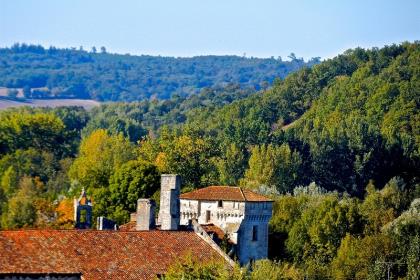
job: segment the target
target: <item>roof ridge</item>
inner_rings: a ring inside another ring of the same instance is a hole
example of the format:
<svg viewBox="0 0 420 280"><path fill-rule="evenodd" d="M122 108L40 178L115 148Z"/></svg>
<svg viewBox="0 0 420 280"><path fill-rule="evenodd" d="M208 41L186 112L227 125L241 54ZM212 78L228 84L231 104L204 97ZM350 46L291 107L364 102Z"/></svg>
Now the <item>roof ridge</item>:
<svg viewBox="0 0 420 280"><path fill-rule="evenodd" d="M201 263L219 259L228 265L229 263L218 251L192 231L171 231L153 232L149 231L135 232L103 231L88 231L80 230L72 232L66 231L24 231L25 235L20 231L0 231L1 268L0 273L32 274L41 272L43 274L55 273L60 274L74 272L81 273L85 279L101 279L105 277L111 279L155 279L157 274L167 271L169 265L189 252L198 257ZM121 269L114 269L113 264L123 262L127 264ZM94 258L95 262L94 269L90 262L86 262L86 258ZM16 252L18 253L19 260L17 264ZM100 254L96 252L109 252L106 254Z"/></svg>
<svg viewBox="0 0 420 280"><path fill-rule="evenodd" d="M241 187L238 187L240 190L242 196L245 202L247 201L247 200Z"/></svg>

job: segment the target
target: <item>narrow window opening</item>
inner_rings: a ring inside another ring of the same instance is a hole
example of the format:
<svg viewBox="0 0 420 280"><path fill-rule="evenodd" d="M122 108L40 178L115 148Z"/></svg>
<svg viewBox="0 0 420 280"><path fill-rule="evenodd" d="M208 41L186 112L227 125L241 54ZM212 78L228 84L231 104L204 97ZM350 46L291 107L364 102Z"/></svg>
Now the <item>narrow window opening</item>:
<svg viewBox="0 0 420 280"><path fill-rule="evenodd" d="M258 239L258 226L253 226L252 235L252 241L257 241Z"/></svg>
<svg viewBox="0 0 420 280"><path fill-rule="evenodd" d="M218 201L218 206L219 208L223 208L223 201L221 200Z"/></svg>
<svg viewBox="0 0 420 280"><path fill-rule="evenodd" d="M208 210L206 210L206 223L210 222L210 220L211 212Z"/></svg>

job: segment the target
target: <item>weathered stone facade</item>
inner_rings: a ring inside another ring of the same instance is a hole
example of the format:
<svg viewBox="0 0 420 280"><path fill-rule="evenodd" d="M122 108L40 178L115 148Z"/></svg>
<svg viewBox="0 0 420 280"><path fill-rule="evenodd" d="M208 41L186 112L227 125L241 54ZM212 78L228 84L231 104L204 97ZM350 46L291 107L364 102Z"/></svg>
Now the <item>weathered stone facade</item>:
<svg viewBox="0 0 420 280"><path fill-rule="evenodd" d="M272 214L272 201L260 199L262 201L248 201L244 195L243 201L232 201L227 199L213 200L205 200L205 198L195 199L186 199L181 197L180 201L181 219L181 225L188 225L191 219L196 219L200 225L213 224L221 228L228 236L231 241L235 244L237 258L242 265L254 260L267 258L268 254L268 224Z"/></svg>
<svg viewBox="0 0 420 280"><path fill-rule="evenodd" d="M155 203L153 200L149 199L138 199L137 204L136 225L136 230L149 230L154 228L155 226L155 214L154 216L155 208Z"/></svg>
<svg viewBox="0 0 420 280"><path fill-rule="evenodd" d="M161 230L178 230L180 222L180 205L179 200L181 180L180 176L168 174L161 175L161 186L160 205L160 209L158 218L158 222L161 226Z"/></svg>
<svg viewBox="0 0 420 280"><path fill-rule="evenodd" d="M242 264L247 263L252 260L262 259L268 257L268 223L272 216L272 202L245 202L245 214L237 232L237 238L238 258Z"/></svg>
<svg viewBox="0 0 420 280"><path fill-rule="evenodd" d="M158 220L155 219L155 202L150 199L137 199L137 212L131 214L130 223L121 226L122 231L151 231L155 230L162 231L189 231L193 230L204 240L216 250L227 260L231 261L230 257L236 256L241 265L245 265L255 260L268 258L268 224L272 214L272 201L261 195L238 187L216 186L204 188L180 195L181 179L178 175L170 175L166 174L161 176L160 206ZM228 248L229 256L221 248L222 243L224 249Z"/></svg>

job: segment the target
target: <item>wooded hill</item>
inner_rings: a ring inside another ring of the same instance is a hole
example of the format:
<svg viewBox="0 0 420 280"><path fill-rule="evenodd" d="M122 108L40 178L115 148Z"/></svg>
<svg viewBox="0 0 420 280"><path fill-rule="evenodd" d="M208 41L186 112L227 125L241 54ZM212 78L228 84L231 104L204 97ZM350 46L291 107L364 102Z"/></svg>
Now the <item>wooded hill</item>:
<svg viewBox="0 0 420 280"><path fill-rule="evenodd" d="M277 273L276 279L384 279L388 264L394 278L419 279L420 209L420 42L414 42L366 50L357 48L309 68L304 68L276 82L267 90L254 91L233 86L225 88L203 90L200 94L187 98L175 96L167 100L146 100L141 102L105 104L88 112L81 108L32 109L28 108L10 109L0 112L0 199L3 228L36 227L72 227L72 199L84 187L95 202L94 216L105 216L121 223L128 221L130 213L134 211L138 197L158 197L159 173L176 173L182 176L183 191L210 185L239 185L272 197L275 202L270 231L277 241L270 246L270 256L279 259L279 263L261 263L266 272ZM213 266L196 272L218 275Z"/></svg>
<svg viewBox="0 0 420 280"><path fill-rule="evenodd" d="M320 62L319 58L315 58L306 63L291 53L289 61L271 58L266 59L231 56L202 56L187 58L180 58L142 55L143 56L111 54L106 52L104 47L99 54L95 49L89 52L83 50L50 48L46 49L41 46L21 44L16 44L9 48L0 48L0 87L15 88L23 88L26 98L71 98L94 99L100 101L132 101L152 98L167 99L174 95L187 96L198 93L201 89L209 87L223 87L229 84L237 84L244 88L250 88L254 89L267 88L277 78L284 78L288 74L306 66L310 66ZM40 90L30 90L35 88Z"/></svg>

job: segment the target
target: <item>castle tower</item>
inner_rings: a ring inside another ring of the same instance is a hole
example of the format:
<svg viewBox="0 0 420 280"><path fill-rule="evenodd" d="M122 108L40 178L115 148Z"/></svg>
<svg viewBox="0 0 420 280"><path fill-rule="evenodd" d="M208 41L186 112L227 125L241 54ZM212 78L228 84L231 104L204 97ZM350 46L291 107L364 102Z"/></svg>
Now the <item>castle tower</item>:
<svg viewBox="0 0 420 280"><path fill-rule="evenodd" d="M75 228L80 229L86 229L91 228L92 224L92 205L91 201L87 196L85 191L83 187L81 195L78 199L74 199L74 212Z"/></svg>
<svg viewBox="0 0 420 280"><path fill-rule="evenodd" d="M180 205L179 200L181 180L180 176L176 175L168 174L163 174L161 177L161 187L160 204L160 208L158 220L161 226L161 230L178 230L179 225L180 221Z"/></svg>

